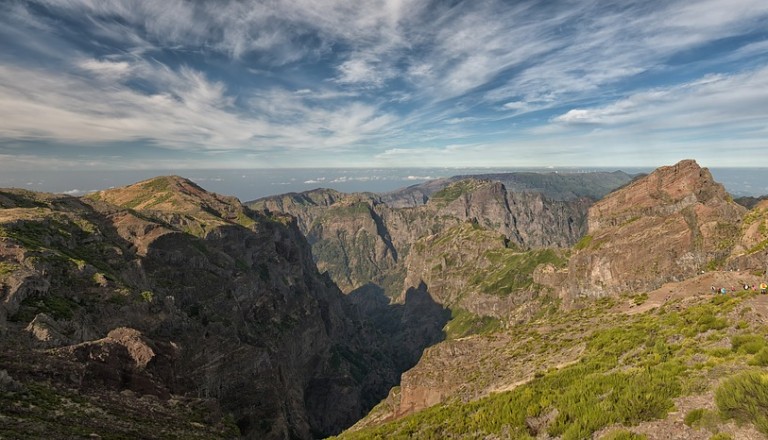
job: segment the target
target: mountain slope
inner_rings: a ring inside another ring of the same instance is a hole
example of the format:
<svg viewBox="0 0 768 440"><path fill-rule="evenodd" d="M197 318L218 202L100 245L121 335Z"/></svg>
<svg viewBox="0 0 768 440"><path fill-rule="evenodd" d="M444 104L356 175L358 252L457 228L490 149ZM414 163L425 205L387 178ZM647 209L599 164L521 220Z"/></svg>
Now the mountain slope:
<svg viewBox="0 0 768 440"><path fill-rule="evenodd" d="M100 192L87 199L17 191L0 191L0 323L2 352L13 359L30 358L34 363L2 362L9 375L25 389L34 390L48 382L46 390L61 400L86 395L90 402L118 398L126 388L137 395L153 395L161 398L162 413L174 413L169 396L188 396L221 409L247 438L311 438L331 434L354 422L396 383L398 374L391 347L357 314L356 309L331 281L317 272L307 245L292 217L257 213L242 206L235 199L210 194L185 179L164 176L127 187ZM16 423L4 423L7 429L24 429L39 416L33 413L17 413ZM55 359L68 374L61 375L44 367ZM215 420L193 419L204 425L212 437ZM12 405L23 405L24 394L13 394ZM118 424L114 431L126 436L130 427ZM97 425L95 433L110 434L109 427Z"/></svg>
<svg viewBox="0 0 768 440"><path fill-rule="evenodd" d="M428 364L417 367L423 386L416 396L422 400L404 400L399 389L352 430L338 437L343 439L476 438L532 438L597 439L633 438L657 440L673 438L707 439L719 431L736 438L768 438L768 427L750 405L764 408L767 402L758 396L765 387L765 370L768 348L762 313L768 310L766 298L752 291L716 297L691 291L682 299L676 299L643 313L623 314L623 300L607 298L497 334L440 344L427 350ZM392 421L392 415L425 401L430 408ZM677 291L686 290L685 284L671 286Z"/></svg>
<svg viewBox="0 0 768 440"><path fill-rule="evenodd" d="M367 436L395 437L407 433L412 436L462 437L469 433L516 438L541 435L569 403L561 401L557 406L516 419L512 408L505 414L495 413L493 408L511 406L506 399L476 400L496 392L513 390L540 376L560 377L552 368L573 372L568 380L578 398L594 398L574 380L587 373L569 364L600 358L602 353L580 343L591 338L595 330L620 333L628 318L678 299L675 310L694 308L684 325L722 325L708 313L720 311L706 305L707 317L697 315L712 284L732 290L736 286L759 284L766 260L761 246L768 221L759 207L745 216L745 209L734 204L706 170L688 160L671 167L664 167L610 194L590 209L590 233L570 253L541 250L522 251L474 222L417 240L408 256L409 284L422 280L439 302L450 306L455 318L446 325L447 340L429 348L416 366L403 374L400 386L356 426ZM487 426L449 422L473 412L485 413ZM590 264L600 265L603 260L613 265L611 285ZM376 430L369 428L437 405L435 409ZM694 282L679 282L720 266L742 270L707 273ZM631 413L638 421L665 417L666 410L653 414ZM596 302L584 299L590 295L615 298L629 292L640 295ZM762 333L763 318L752 316L749 331ZM595 378L634 366L615 365L597 372ZM736 328L727 334L742 332L747 324L730 321ZM641 327L654 323L657 318L645 315ZM632 342L620 349L626 351L643 349ZM580 431L564 437L581 438L587 435ZM696 339L689 343L707 347L707 342ZM584 414L570 414L570 418L592 417ZM648 257L657 262L654 267L645 262ZM455 327L472 330L456 334ZM512 402L520 398L519 394L509 394ZM699 265L688 266L694 256ZM532 365L539 365L539 372L530 370ZM752 306L744 306L744 317ZM741 358L741 369L749 358ZM681 395L676 390L669 398ZM539 390L545 395L553 391Z"/></svg>

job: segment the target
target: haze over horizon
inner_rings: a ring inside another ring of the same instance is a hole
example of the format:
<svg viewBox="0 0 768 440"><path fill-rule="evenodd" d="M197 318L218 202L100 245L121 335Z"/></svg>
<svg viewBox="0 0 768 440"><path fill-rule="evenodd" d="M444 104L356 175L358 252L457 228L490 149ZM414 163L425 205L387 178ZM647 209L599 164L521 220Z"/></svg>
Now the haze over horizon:
<svg viewBox="0 0 768 440"><path fill-rule="evenodd" d="M416 0L256 1L9 0L0 6L0 171L85 169L100 170L333 167L655 167L691 157L707 167L768 167L768 3L760 0L649 1L420 1Z"/></svg>

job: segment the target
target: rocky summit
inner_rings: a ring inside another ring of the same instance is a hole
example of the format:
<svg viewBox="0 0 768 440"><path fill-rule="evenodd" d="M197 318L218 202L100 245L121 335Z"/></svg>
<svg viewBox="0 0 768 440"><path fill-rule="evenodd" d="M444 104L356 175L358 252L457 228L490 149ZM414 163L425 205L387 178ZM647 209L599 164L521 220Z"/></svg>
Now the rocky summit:
<svg viewBox="0 0 768 440"><path fill-rule="evenodd" d="M746 209L735 203L722 186L714 181L709 171L690 159L672 166L662 167L648 175L612 193L592 206L589 211L589 225L587 233L576 246L576 254L569 260L567 284L563 285L567 295L600 296L625 292L638 292L652 290L669 281L682 281L703 271L722 268L741 234L741 223Z"/></svg>
<svg viewBox="0 0 768 440"><path fill-rule="evenodd" d="M328 189L282 195L242 204L235 198L214 194L179 176L161 177L79 198L9 189L0 194L0 438L217 438L312 439L338 435L342 438L633 439L768 439L765 367L768 363L768 296L760 293L768 264L768 204L759 198L737 204L706 169L688 160L635 177L623 173L455 176L385 194L346 194Z"/></svg>

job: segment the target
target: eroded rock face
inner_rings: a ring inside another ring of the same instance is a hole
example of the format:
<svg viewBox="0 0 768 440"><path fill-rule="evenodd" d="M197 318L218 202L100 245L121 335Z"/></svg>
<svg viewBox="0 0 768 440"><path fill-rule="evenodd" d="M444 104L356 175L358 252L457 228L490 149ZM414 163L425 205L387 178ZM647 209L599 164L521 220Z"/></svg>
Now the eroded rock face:
<svg viewBox="0 0 768 440"><path fill-rule="evenodd" d="M58 346L68 345L72 343L71 339L64 335L64 331L56 321L44 313L38 313L25 329L37 343L37 345L45 348L60 347Z"/></svg>
<svg viewBox="0 0 768 440"><path fill-rule="evenodd" d="M682 280L725 260L740 234L740 221L745 212L744 208L734 203L721 185L715 182L707 169L699 167L695 161L685 160L673 166L663 167L609 195L589 208L589 233L577 247L578 251L570 260L568 270L568 282L562 293L567 296L601 296L626 292L648 291L658 287L665 282Z"/></svg>
<svg viewBox="0 0 768 440"><path fill-rule="evenodd" d="M741 235L734 247L728 260L727 267L733 269L760 271L764 273L768 273L768 200L763 200L756 203L750 211L744 215L741 225Z"/></svg>
<svg viewBox="0 0 768 440"><path fill-rule="evenodd" d="M253 212L232 198L210 194L185 179L166 177L96 194L87 199L17 191L0 191L0 324L5 328L4 345L22 353L35 347L56 347L42 354L70 366L72 380L84 389L129 390L162 398L175 394L215 400L226 413L232 414L245 438L312 438L328 436L350 425L387 394L399 376L391 348L329 279L317 271L309 247L292 217Z"/></svg>
<svg viewBox="0 0 768 440"><path fill-rule="evenodd" d="M587 232L587 210L594 200L614 188L629 181L630 176L623 173L566 174L511 173L474 177L458 177L436 180L387 194L344 194L331 190L318 190L269 197L247 203L254 208L291 214L298 219L298 224L312 246L313 255L321 271L327 271L344 292L348 293L369 283L373 283L383 288L387 296L395 298L411 287L416 287L419 280L403 283L406 276L411 277L406 259L415 241L468 222L475 222L484 228L503 234L512 243L525 249L547 247L569 247Z"/></svg>

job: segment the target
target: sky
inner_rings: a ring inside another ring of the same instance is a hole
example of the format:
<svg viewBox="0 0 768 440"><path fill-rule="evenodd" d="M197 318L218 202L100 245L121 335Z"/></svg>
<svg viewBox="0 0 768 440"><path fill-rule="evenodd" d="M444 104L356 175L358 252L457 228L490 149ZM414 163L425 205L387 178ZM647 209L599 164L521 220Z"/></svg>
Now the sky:
<svg viewBox="0 0 768 440"><path fill-rule="evenodd" d="M768 167L768 0L563 0L519 1L485 0L160 0L0 0L0 171L343 167L572 166L660 166L690 157L707 167Z"/></svg>

